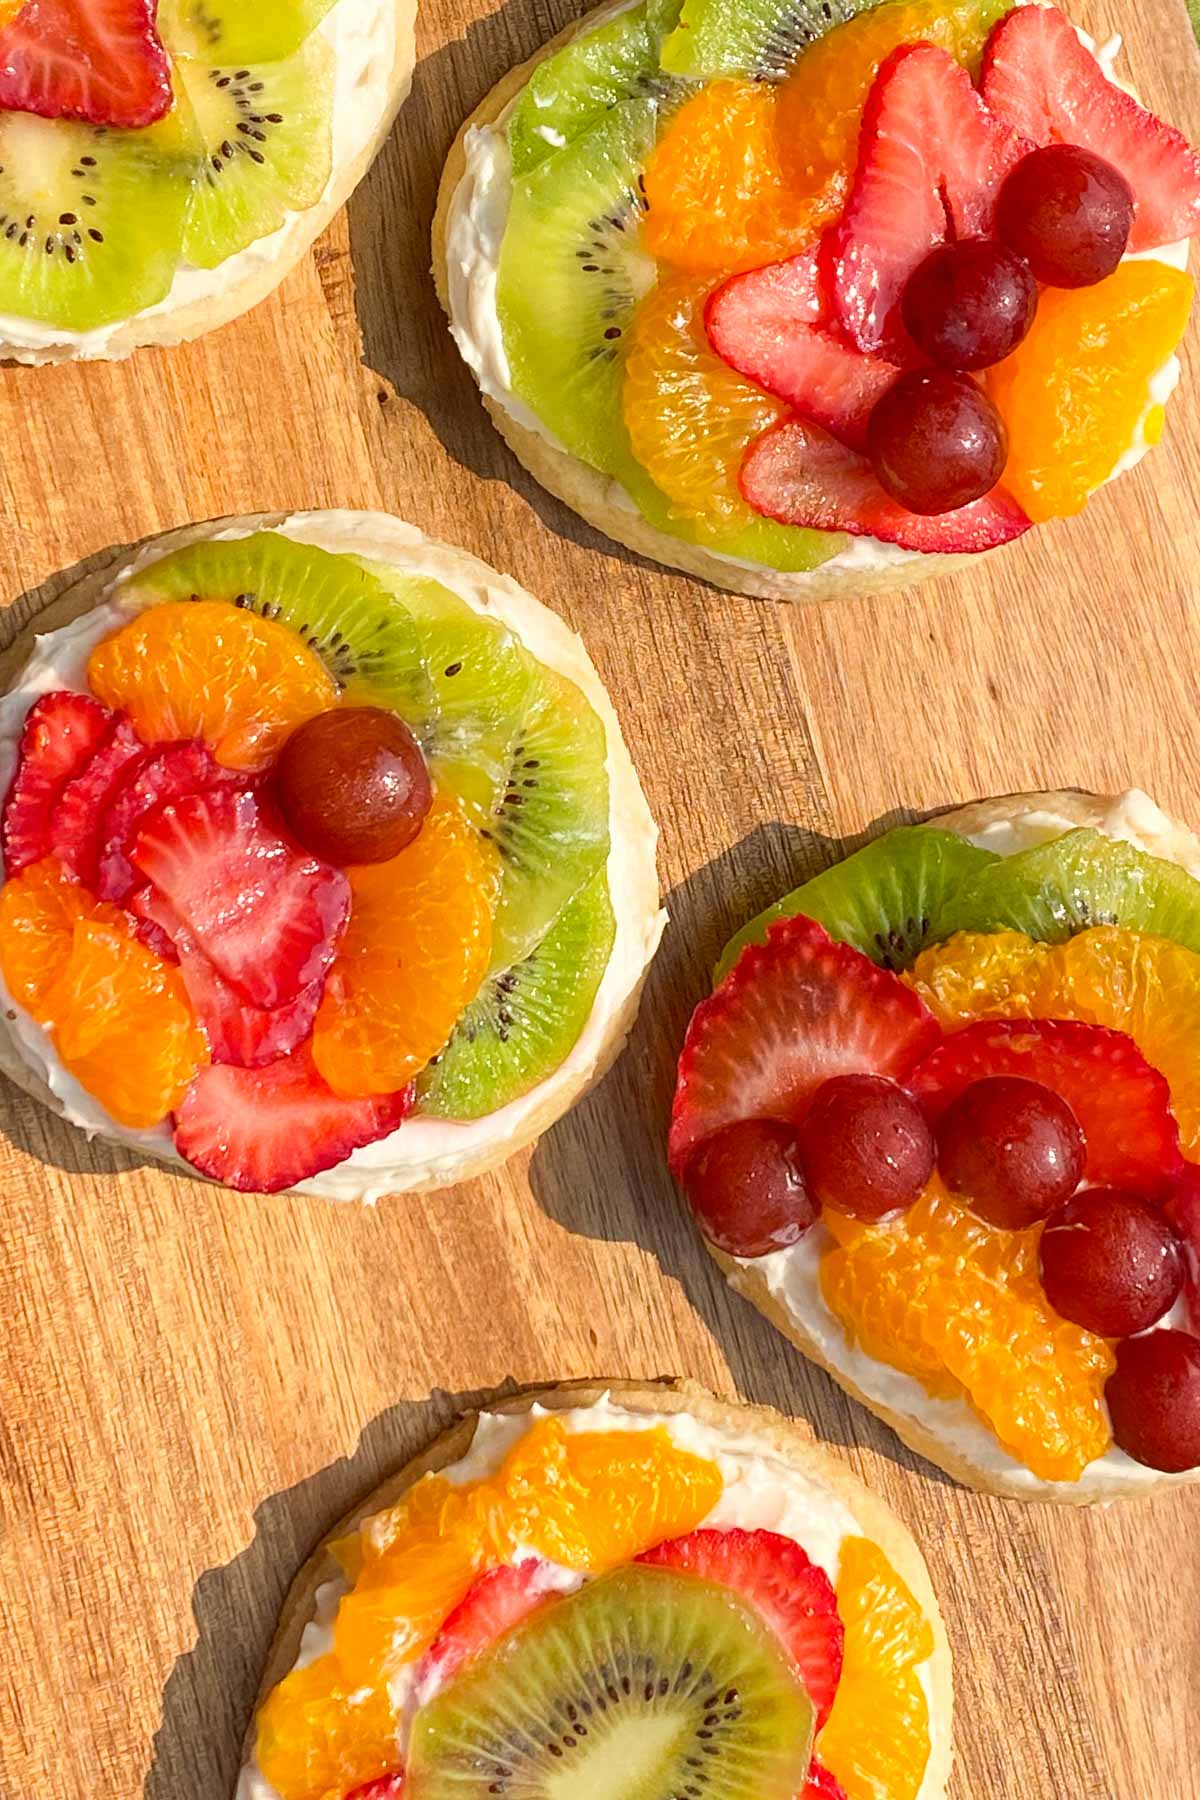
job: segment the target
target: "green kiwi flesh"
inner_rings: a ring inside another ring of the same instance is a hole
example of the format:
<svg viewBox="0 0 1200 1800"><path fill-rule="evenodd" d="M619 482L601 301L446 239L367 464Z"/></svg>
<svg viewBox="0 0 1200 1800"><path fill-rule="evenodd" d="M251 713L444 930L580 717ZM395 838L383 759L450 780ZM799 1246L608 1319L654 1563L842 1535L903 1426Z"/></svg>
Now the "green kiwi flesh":
<svg viewBox="0 0 1200 1800"><path fill-rule="evenodd" d="M594 1580L572 1595L549 1603L501 1639L415 1714L407 1772L414 1800L685 1800L792 1800L804 1788L813 1734L813 1708L798 1676L769 1628L734 1593L685 1573L634 1564Z"/></svg>
<svg viewBox="0 0 1200 1800"><path fill-rule="evenodd" d="M809 44L873 5L878 0L684 0L677 26L662 46L662 68L675 75L697 78L742 74L769 80L783 80L798 54Z"/></svg>
<svg viewBox="0 0 1200 1800"><path fill-rule="evenodd" d="M274 61L289 56L315 30L336 0L160 0L157 30L171 55L192 57L214 66Z"/></svg>
<svg viewBox="0 0 1200 1800"><path fill-rule="evenodd" d="M816 920L836 939L852 944L881 966L897 971L908 967L924 947L946 935L942 923L964 885L979 875L987 876L1000 859L953 834L927 825L896 828L811 879L751 921L728 944L717 967L716 981L722 980L748 944L762 942L771 924L780 918L803 914Z"/></svg>
<svg viewBox="0 0 1200 1800"><path fill-rule="evenodd" d="M324 37L314 33L290 57L270 63L214 65L182 57L175 67L195 117L204 155L188 207L183 246L185 258L197 267L211 268L277 230L289 215L312 207L324 192L332 166L332 120L335 71L333 49Z"/></svg>
<svg viewBox="0 0 1200 1800"><path fill-rule="evenodd" d="M457 1121L484 1117L524 1095L562 1064L584 1029L610 957L616 928L608 891L606 870L601 868L566 905L549 931L524 961L490 976L459 1022L448 1044L419 1081L421 1111Z"/></svg>
<svg viewBox="0 0 1200 1800"><path fill-rule="evenodd" d="M983 867L966 883L948 893L936 922L939 939L957 932L1019 931L1042 942L1057 943L1094 926L1115 925L1170 939L1200 954L1200 882L1177 866L1091 829L1076 829L1050 841Z"/></svg>
<svg viewBox="0 0 1200 1800"><path fill-rule="evenodd" d="M538 65L507 119L506 130L514 177L519 178L540 162L576 139L613 107L637 94L660 95L664 86L659 61L663 36L675 24L680 0L643 0L638 4L573 39Z"/></svg>
<svg viewBox="0 0 1200 1800"><path fill-rule="evenodd" d="M16 111L0 112L0 312L82 332L127 318L166 298L180 260L186 212L198 164L198 152L191 112L177 104L162 122L142 130L124 130L42 118Z"/></svg>

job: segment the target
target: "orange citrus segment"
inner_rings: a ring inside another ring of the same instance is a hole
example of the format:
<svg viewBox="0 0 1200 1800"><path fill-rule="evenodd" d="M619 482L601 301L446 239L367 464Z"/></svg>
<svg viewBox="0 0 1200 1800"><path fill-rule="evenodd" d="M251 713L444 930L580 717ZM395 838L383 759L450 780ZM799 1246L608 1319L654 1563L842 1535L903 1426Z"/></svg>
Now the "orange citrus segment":
<svg viewBox="0 0 1200 1800"><path fill-rule="evenodd" d="M844 1663L832 1712L816 1743L816 1755L844 1787L849 1800L917 1800L931 1749L928 1706L917 1669L935 1649L932 1628L911 1593L876 1543L854 1536L842 1544L836 1588L838 1609L845 1626Z"/></svg>
<svg viewBox="0 0 1200 1800"><path fill-rule="evenodd" d="M47 1023L46 997L66 967L72 953L74 924L81 919L96 919L132 934L132 922L120 909L95 899L55 858L48 858L31 865L0 887L0 970L11 997L41 1023Z"/></svg>
<svg viewBox="0 0 1200 1800"><path fill-rule="evenodd" d="M791 255L811 242L819 225L806 201L792 190L782 166L775 87L742 80L720 79L707 84L678 111L647 161L643 178L648 209L644 225L644 244L655 257L685 271L716 275L754 267Z"/></svg>
<svg viewBox="0 0 1200 1800"><path fill-rule="evenodd" d="M853 1342L863 1320L867 1347L879 1359L943 1392L940 1380L929 1381L930 1360L958 1383L1004 1447L1042 1479L1072 1481L1111 1445L1103 1387L1116 1362L1109 1344L1058 1316L1044 1294L1037 1263L1041 1225L1022 1231L1003 1231L980 1220L934 1181L912 1208L898 1218L867 1227L825 1216L839 1242L822 1259L821 1286L826 1301Z"/></svg>
<svg viewBox="0 0 1200 1800"><path fill-rule="evenodd" d="M1200 956L1173 941L1118 927L1105 926L1086 930L1058 945L1040 944L1019 933L958 934L922 954L905 977L943 1024L950 1028L983 1018L1071 1018L1124 1031L1167 1082L1185 1156L1200 1161Z"/></svg>
<svg viewBox="0 0 1200 1800"><path fill-rule="evenodd" d="M1003 484L1035 522L1080 512L1090 494L1110 476L1122 455L1137 442L1139 425L1151 404L1150 380L1170 358L1186 327L1194 286L1186 274L1153 260L1124 262L1106 280L1084 289L1043 289L1032 330L1015 353L987 373L987 386L1008 427L1009 453Z"/></svg>
<svg viewBox="0 0 1200 1800"><path fill-rule="evenodd" d="M202 737L219 761L230 768L256 770L268 766L291 731L309 718L336 705L339 690L322 662L289 628L223 601L161 602L101 642L89 656L88 680L93 692L110 707L128 713L139 735L148 743Z"/></svg>
<svg viewBox="0 0 1200 1800"><path fill-rule="evenodd" d="M410 1081L446 1043L462 1010L473 999L489 966L498 875L497 856L472 827L454 798L437 795L419 835L400 855L385 863L350 868L351 916L327 982L314 1027L313 1053L318 1069L335 1092L347 1096L393 1093Z"/></svg>
<svg viewBox="0 0 1200 1800"><path fill-rule="evenodd" d="M709 347L704 333L703 307L711 285L695 278L668 275L652 290L638 310L628 335L622 407L634 455L683 517L720 520L732 528L753 524L757 517L740 495L736 475L749 442L782 417L787 409L722 362Z"/></svg>
<svg viewBox="0 0 1200 1800"><path fill-rule="evenodd" d="M724 1487L716 1465L677 1448L664 1428L573 1434L555 1416L534 1421L491 1477L458 1486L439 1474L424 1477L394 1506L368 1521L359 1534L334 1548L356 1585L338 1606L333 1651L276 1688L259 1717L259 1767L284 1800L326 1800L330 1789L339 1796L381 1771L398 1723L385 1694L388 1675L423 1652L477 1575L524 1547L591 1573L628 1561L656 1543L694 1530L713 1509Z"/></svg>

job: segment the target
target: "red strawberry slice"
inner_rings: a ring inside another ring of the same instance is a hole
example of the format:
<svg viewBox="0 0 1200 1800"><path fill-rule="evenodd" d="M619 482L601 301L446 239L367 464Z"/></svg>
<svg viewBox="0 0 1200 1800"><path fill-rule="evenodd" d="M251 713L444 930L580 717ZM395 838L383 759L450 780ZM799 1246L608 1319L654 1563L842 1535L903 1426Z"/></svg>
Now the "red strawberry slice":
<svg viewBox="0 0 1200 1800"><path fill-rule="evenodd" d="M868 420L875 403L897 378L897 366L852 347L820 323L822 304L818 286L816 251L732 277L716 290L707 303L705 317L709 340L719 356L740 373L792 404L798 412L853 448L864 448Z"/></svg>
<svg viewBox="0 0 1200 1800"><path fill-rule="evenodd" d="M68 782L55 805L50 820L50 851L87 886L95 889L98 861L103 844L102 827L107 806L150 753L126 717L120 719L111 735L79 773Z"/></svg>
<svg viewBox="0 0 1200 1800"><path fill-rule="evenodd" d="M131 854L134 865L164 895L217 970L256 1006L271 1010L286 1005L327 972L349 912L350 890L344 874L288 843L257 793L247 788L217 787L170 802L153 814L139 832Z"/></svg>
<svg viewBox="0 0 1200 1800"><path fill-rule="evenodd" d="M401 1800L405 1792L406 1777L403 1769L377 1778L357 1788L345 1797L345 1800Z"/></svg>
<svg viewBox="0 0 1200 1800"><path fill-rule="evenodd" d="M417 1685L423 1697L445 1685L475 1658L565 1587L557 1570L539 1559L531 1558L516 1565L493 1568L477 1579L458 1606L449 1614L421 1664Z"/></svg>
<svg viewBox="0 0 1200 1800"><path fill-rule="evenodd" d="M799 1800L848 1800L845 1790L828 1769L814 1760L810 1767L807 1784Z"/></svg>
<svg viewBox="0 0 1200 1800"><path fill-rule="evenodd" d="M122 905L142 880L131 862L132 850L143 821L154 809L170 800L222 784L247 786L246 774L223 767L200 740L157 746L116 793L105 811L100 831L103 848L98 859L97 890L101 897Z"/></svg>
<svg viewBox="0 0 1200 1800"><path fill-rule="evenodd" d="M671 1168L679 1176L693 1147L724 1125L748 1117L800 1118L819 1085L834 1075L863 1071L902 1079L942 1038L934 1017L911 989L853 947L832 939L822 927L802 914L772 924L763 943L748 946L720 985L693 1013L680 1059L669 1142Z"/></svg>
<svg viewBox="0 0 1200 1800"><path fill-rule="evenodd" d="M933 1122L973 1081L992 1076L1022 1076L1041 1083L1065 1099L1076 1114L1087 1142L1086 1178L1092 1184L1125 1188L1153 1199L1165 1198L1184 1169L1177 1124L1171 1112L1169 1086L1125 1033L1076 1020L1015 1020L979 1020L952 1034L914 1070L907 1084Z"/></svg>
<svg viewBox="0 0 1200 1800"><path fill-rule="evenodd" d="M936 516L911 513L884 491L868 461L816 426L794 417L771 427L751 444L743 459L739 480L742 495L755 512L791 525L869 536L922 553L978 553L1014 540L1030 528L1030 519L1000 486L968 505Z"/></svg>
<svg viewBox="0 0 1200 1800"><path fill-rule="evenodd" d="M10 877L49 854L51 812L69 781L78 774L107 740L116 726L116 715L89 696L62 690L40 696L27 713L19 746L17 766L5 800L0 833L6 875Z"/></svg>
<svg viewBox="0 0 1200 1800"><path fill-rule="evenodd" d="M169 901L150 886L131 895L127 906L146 929L141 934L158 952L165 941L171 961L178 961L185 988L208 1041L213 1062L258 1068L290 1053L309 1036L325 985L323 976L306 986L293 1001L271 1011L255 1007L224 977L201 949Z"/></svg>
<svg viewBox="0 0 1200 1800"><path fill-rule="evenodd" d="M173 99L169 61L156 30L157 0L29 0L0 31L0 108L37 114L52 119L80 119L94 124L133 128L146 127L167 115Z"/></svg>
<svg viewBox="0 0 1200 1800"><path fill-rule="evenodd" d="M206 1066L194 1079L177 1111L175 1141L179 1153L202 1173L237 1190L266 1193L287 1188L343 1161L354 1149L387 1136L399 1126L413 1106L411 1086L391 1095L356 1099L340 1099L323 1081L305 1048L260 1069L246 1069L223 1064Z"/></svg>
<svg viewBox="0 0 1200 1800"><path fill-rule="evenodd" d="M946 52L926 43L898 48L882 65L865 107L857 167L847 206L825 245L836 317L853 342L864 351L909 344L900 316L900 301L906 281L929 252L948 239L989 234L1002 179L1031 146L1013 127L987 111L966 70Z"/></svg>
<svg viewBox="0 0 1200 1800"><path fill-rule="evenodd" d="M1185 1274L1184 1296L1188 1311L1189 1328L1200 1336L1200 1166L1186 1162L1182 1176L1165 1210L1183 1246Z"/></svg>
<svg viewBox="0 0 1200 1800"><path fill-rule="evenodd" d="M987 44L981 88L989 109L1037 145L1064 142L1080 145L1110 162L1126 177L1135 197L1135 213L1129 248L1143 251L1188 238L1200 230L1200 155L1175 128L1155 116L1107 79L1096 57L1080 40L1068 19L1054 6L1018 6L995 27Z"/></svg>
<svg viewBox="0 0 1200 1800"><path fill-rule="evenodd" d="M837 1610L836 1593L828 1577L792 1539L767 1530L703 1529L660 1545L638 1557L638 1562L687 1571L736 1592L759 1613L786 1647L813 1701L818 1730L828 1717L841 1674L845 1630Z"/></svg>

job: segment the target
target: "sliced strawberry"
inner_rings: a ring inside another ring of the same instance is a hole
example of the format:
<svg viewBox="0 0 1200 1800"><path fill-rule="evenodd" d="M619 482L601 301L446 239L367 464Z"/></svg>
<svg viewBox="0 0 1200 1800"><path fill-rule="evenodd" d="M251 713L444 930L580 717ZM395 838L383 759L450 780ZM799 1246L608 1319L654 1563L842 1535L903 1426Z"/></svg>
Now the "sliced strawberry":
<svg viewBox="0 0 1200 1800"><path fill-rule="evenodd" d="M912 1072L907 1084L933 1122L973 1081L992 1076L1022 1076L1041 1083L1065 1099L1075 1112L1087 1142L1086 1178L1092 1184L1125 1188L1152 1198L1165 1198L1184 1169L1177 1124L1170 1110L1169 1086L1125 1033L1076 1020L1015 1020L979 1020L952 1034Z"/></svg>
<svg viewBox="0 0 1200 1800"><path fill-rule="evenodd" d="M687 1536L664 1543L638 1557L641 1563L683 1570L738 1593L758 1612L786 1647L814 1703L818 1730L828 1717L841 1674L845 1630L837 1610L836 1593L828 1577L793 1540L768 1530L702 1529Z"/></svg>
<svg viewBox="0 0 1200 1800"><path fill-rule="evenodd" d="M149 885L129 896L128 907L145 929L139 934L161 953L161 942L168 944L170 960L178 962L187 994L208 1041L213 1062L258 1068L290 1053L309 1036L325 985L323 975L303 989L293 1001L271 1011L253 1006L220 972L199 947L195 939L169 901Z"/></svg>
<svg viewBox="0 0 1200 1800"><path fill-rule="evenodd" d="M839 1073L868 1072L902 1079L942 1038L934 1017L909 987L852 947L832 939L822 927L802 914L772 924L764 943L748 946L720 985L693 1013L680 1059L669 1143L670 1166L679 1175L693 1147L724 1125L746 1117L799 1118L822 1082Z"/></svg>
<svg viewBox="0 0 1200 1800"><path fill-rule="evenodd" d="M1014 500L1000 487L968 505L944 514L924 515L909 512L884 491L867 460L805 420L789 418L770 428L751 444L743 459L739 478L742 495L756 512L788 524L874 537L922 553L977 553L1008 543L1028 530L1031 522Z"/></svg>
<svg viewBox="0 0 1200 1800"><path fill-rule="evenodd" d="M412 1108L413 1092L411 1086L391 1095L358 1099L340 1099L323 1081L305 1048L257 1070L214 1064L200 1071L185 1094L176 1115L175 1147L196 1169L231 1188L266 1193L289 1187L343 1161L354 1149L382 1138L397 1128Z"/></svg>
<svg viewBox="0 0 1200 1800"><path fill-rule="evenodd" d="M200 740L157 746L115 794L105 812L99 833L103 846L97 864L97 890L101 897L122 904L141 881L131 861L132 850L142 823L150 812L168 801L218 785L247 785L246 774L223 767Z"/></svg>
<svg viewBox="0 0 1200 1800"><path fill-rule="evenodd" d="M707 303L705 317L709 339L718 355L734 369L795 406L799 413L855 449L864 448L868 420L875 403L897 378L897 366L856 349L819 322L822 305L818 283L816 251L732 277L714 292Z"/></svg>
<svg viewBox="0 0 1200 1800"><path fill-rule="evenodd" d="M156 30L157 0L28 0L0 32L0 108L58 119L78 119L97 124L140 129L166 116L173 99L169 61Z"/></svg>
<svg viewBox="0 0 1200 1800"><path fill-rule="evenodd" d="M5 800L0 834L6 875L11 876L50 853L50 816L67 783L81 771L115 730L117 715L89 696L60 689L38 698L27 713L19 746L17 766Z"/></svg>
<svg viewBox="0 0 1200 1800"><path fill-rule="evenodd" d="M967 72L949 53L926 43L898 48L882 65L865 107L856 173L843 217L827 238L825 249L836 317L853 342L867 352L909 343L900 316L900 301L906 281L929 252L949 238L987 235L991 229L1000 186L1006 174L1031 146L1013 127L987 111Z"/></svg>
<svg viewBox="0 0 1200 1800"><path fill-rule="evenodd" d="M120 718L111 735L79 773L68 782L53 809L50 822L50 851L87 886L95 889L98 862L103 843L102 830L105 811L117 793L150 753L127 718Z"/></svg>
<svg viewBox="0 0 1200 1800"><path fill-rule="evenodd" d="M470 1662L566 1586L559 1570L535 1557L518 1564L493 1568L478 1578L457 1607L447 1617L420 1666L417 1681L423 1699L451 1680Z"/></svg>
<svg viewBox="0 0 1200 1800"><path fill-rule="evenodd" d="M848 1800L845 1790L828 1769L814 1760L810 1767L807 1784L798 1800Z"/></svg>
<svg viewBox="0 0 1200 1800"><path fill-rule="evenodd" d="M1188 1323L1191 1330L1200 1336L1200 1165L1185 1163L1183 1174L1165 1209L1173 1227L1183 1246L1185 1274L1184 1296L1188 1311Z"/></svg>
<svg viewBox="0 0 1200 1800"><path fill-rule="evenodd" d="M1037 145L1064 142L1080 145L1112 163L1124 176L1134 193L1135 210L1129 248L1138 252L1182 240L1200 231L1200 156L1179 131L1142 107L1133 97L1109 81L1096 57L1080 40L1069 20L1054 6L1015 7L993 30L986 49L981 87L989 109Z"/></svg>
<svg viewBox="0 0 1200 1800"><path fill-rule="evenodd" d="M405 1792L406 1777L403 1769L377 1778L357 1788L345 1797L345 1800L401 1800Z"/></svg>
<svg viewBox="0 0 1200 1800"><path fill-rule="evenodd" d="M344 874L290 844L258 795L251 789L218 786L165 804L143 824L132 850L133 865L167 898L204 953L253 1005L270 1010L287 1004L327 973L349 912L350 890Z"/></svg>

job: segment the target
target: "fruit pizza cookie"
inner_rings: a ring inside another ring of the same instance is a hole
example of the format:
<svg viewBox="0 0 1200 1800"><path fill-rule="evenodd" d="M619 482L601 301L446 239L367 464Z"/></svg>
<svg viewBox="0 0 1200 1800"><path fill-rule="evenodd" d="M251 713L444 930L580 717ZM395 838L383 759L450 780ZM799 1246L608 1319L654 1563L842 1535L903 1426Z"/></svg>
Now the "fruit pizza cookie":
<svg viewBox="0 0 1200 1800"><path fill-rule="evenodd" d="M176 533L74 588L46 618L0 702L3 880L0 890L0 1068L79 1127L243 1190L295 1188L345 1200L439 1186L497 1165L558 1118L610 1063L625 1038L661 928L652 821L605 691L577 636L508 578L382 514L318 513L232 521Z"/></svg>
<svg viewBox="0 0 1200 1800"><path fill-rule="evenodd" d="M572 1384L468 1418L377 1492L320 1547L289 1593L251 1728L236 1800L746 1800L941 1800L950 1765L951 1654L923 1560L900 1521L846 1469L772 1412L720 1403L692 1384Z"/></svg>
<svg viewBox="0 0 1200 1800"><path fill-rule="evenodd" d="M724 953L713 994L696 1008L682 1054L670 1135L670 1162L725 1273L789 1338L928 1458L973 1486L1016 1497L1086 1503L1200 1478L1200 842L1138 791L1105 799L1074 792L1008 797L890 832L811 880L747 926Z"/></svg>
<svg viewBox="0 0 1200 1800"><path fill-rule="evenodd" d="M365 174L408 89L414 60L415 0L0 0L0 356L31 362L124 357L141 344L179 344L232 319L265 297L290 270Z"/></svg>
<svg viewBox="0 0 1200 1800"><path fill-rule="evenodd" d="M798 600L907 585L1081 508L1098 488L1137 461L1161 433L1191 299L1186 240L1200 227L1200 159L1176 130L1141 107L1115 71L1118 41L1099 49L1057 7L976 0L639 0L601 10L498 85L463 131L447 166L435 232L435 270L454 335L499 428L527 468L586 518L625 545L735 592Z"/></svg>

